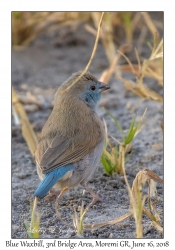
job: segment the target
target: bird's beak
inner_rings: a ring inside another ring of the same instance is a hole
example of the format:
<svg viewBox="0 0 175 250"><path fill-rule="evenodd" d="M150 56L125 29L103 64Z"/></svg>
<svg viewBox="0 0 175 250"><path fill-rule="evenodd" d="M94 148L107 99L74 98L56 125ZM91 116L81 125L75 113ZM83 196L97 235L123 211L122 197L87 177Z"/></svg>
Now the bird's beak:
<svg viewBox="0 0 175 250"><path fill-rule="evenodd" d="M98 82L100 83L100 88L99 86L100 92L110 89L110 87L106 84L102 82Z"/></svg>

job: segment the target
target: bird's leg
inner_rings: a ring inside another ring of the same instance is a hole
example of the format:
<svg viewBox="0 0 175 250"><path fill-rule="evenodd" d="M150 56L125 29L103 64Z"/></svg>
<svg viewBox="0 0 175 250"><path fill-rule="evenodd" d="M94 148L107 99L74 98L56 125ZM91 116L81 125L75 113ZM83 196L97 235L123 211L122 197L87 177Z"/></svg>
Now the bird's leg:
<svg viewBox="0 0 175 250"><path fill-rule="evenodd" d="M93 197L92 204L95 204L97 202L102 202L102 200L99 196L99 195L94 193L92 190L93 189L91 189L86 185L88 184L81 183L81 184L92 196Z"/></svg>
<svg viewBox="0 0 175 250"><path fill-rule="evenodd" d="M56 191L52 188L51 188L48 195L45 197L45 200L49 201L50 200L55 196L56 197L60 194L60 190L58 191Z"/></svg>
<svg viewBox="0 0 175 250"><path fill-rule="evenodd" d="M66 187L62 189L57 198L57 203L59 201L61 197L68 189L68 187Z"/></svg>
<svg viewBox="0 0 175 250"><path fill-rule="evenodd" d="M59 219L60 217L60 216L58 212L59 201L61 197L68 189L67 187L65 188L63 188L60 193L57 197L56 204L56 213L58 217Z"/></svg>

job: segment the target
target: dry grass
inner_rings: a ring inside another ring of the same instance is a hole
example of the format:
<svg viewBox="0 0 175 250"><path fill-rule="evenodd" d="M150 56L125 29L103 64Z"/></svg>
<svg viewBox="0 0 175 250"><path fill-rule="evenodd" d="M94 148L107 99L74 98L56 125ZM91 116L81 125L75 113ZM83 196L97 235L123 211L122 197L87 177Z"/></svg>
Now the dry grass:
<svg viewBox="0 0 175 250"><path fill-rule="evenodd" d="M118 49L118 54L115 52L117 51L112 34L114 29L113 25L112 18L114 14L108 14L104 20L101 31L101 35L100 37L104 46L105 51L110 64L109 68L105 70L102 74L100 78L101 81L108 82L110 79L113 73L123 81L125 87L133 92L137 95L145 99L154 100L154 101L163 102L163 98L159 94L152 90L147 87L143 82L144 78L147 77L154 79L158 82L159 85L163 86L163 39L161 40L156 26L150 16L147 12L139 12L134 15L129 12L121 12L119 20L123 21L126 34L126 39L127 45L123 46ZM144 59L142 64L139 54L140 49L145 39L146 33L142 33L138 40L138 49L135 49L135 53L138 63L139 64L132 64L131 61L124 53L130 51L132 47L130 46L133 42L133 33L137 26L141 20L145 22L146 26L143 25L142 28L149 29L154 38L154 42L153 47L148 42L148 45L151 51L151 55L148 59ZM122 77L122 72L128 72L134 74L136 78L136 83ZM129 65L118 66L121 54L126 60ZM94 13L92 15L95 25L97 25L97 18L100 13ZM93 28L88 26L88 31L95 34L95 32L92 32ZM121 23L118 21L118 25Z"/></svg>
<svg viewBox="0 0 175 250"><path fill-rule="evenodd" d="M116 71L116 68L119 63L119 62L121 58L121 54L119 53L117 53L114 58L110 64L110 66L104 71L102 73L99 80L100 81L107 83L108 83L110 79L114 72L115 73L117 77ZM123 53L129 49L130 47L127 45L122 45L121 47L120 45L119 51L121 51Z"/></svg>
<svg viewBox="0 0 175 250"><path fill-rule="evenodd" d="M154 204L153 203L150 198L156 195L156 187L154 181L163 183L163 180L159 177L152 171L150 169L146 169L139 172L136 176L134 180L132 186L132 190L128 182L125 171L124 165L124 161L123 159L123 164L124 176L128 191L128 192L130 199L131 211L134 218L135 219L136 231L135 237L138 238L143 238L143 230L142 215L144 214L150 219L151 219L152 224L158 231L162 233L163 229L160 225L160 218L157 212L154 212L152 208ZM145 202L147 197L143 194L143 189L147 181L148 183L148 200L150 205L149 207L149 211L145 206Z"/></svg>
<svg viewBox="0 0 175 250"><path fill-rule="evenodd" d="M130 200L131 212L135 220L136 230L135 238L143 238L143 230L142 215L144 214L150 218L152 222L152 225L161 233L164 231L160 224L160 219L159 215L156 211L154 204L151 200L151 197L155 197L157 193L156 188L155 182L163 183L163 180L159 177L150 169L145 169L139 172L136 176L133 182L132 188L131 189L126 176L125 167L125 156L127 148L126 146L129 146L134 137L139 131L140 126L146 111L144 113L137 125L135 127L135 118L131 123L129 131L126 137L125 137L122 129L120 125L117 121L111 114L108 110L108 114L112 117L121 133L123 142L116 140L119 144L119 151L116 150L116 146L114 147L108 138L107 127L105 122L106 138L106 145L102 155L101 162L104 167L105 171L111 176L113 172L117 171L117 173L124 175L125 180ZM142 191L147 181L148 185L148 197L144 196L143 195ZM148 199L149 211L145 206L146 197ZM111 146L110 147L110 152L106 150L107 145ZM104 160L108 159L108 161Z"/></svg>
<svg viewBox="0 0 175 250"><path fill-rule="evenodd" d="M137 95L143 98L160 102L163 102L163 97L159 95L159 94L145 86L143 82L145 76L146 77L150 77L156 80L162 87L163 83L163 38L158 44L157 35L155 32L154 37L154 45L153 45L150 57L148 59L144 59L142 65L137 49L135 49L135 53L138 63L137 65L133 65L127 56L125 55L120 51L118 51L126 60L128 64L129 65L119 66L120 72L125 71L132 73L135 77L136 79L136 83L130 80L123 78L119 73L118 76L124 83L124 86L128 89L135 93Z"/></svg>
<svg viewBox="0 0 175 250"><path fill-rule="evenodd" d="M12 100L13 114L15 118L16 123L20 123L22 130L22 134L29 148L32 155L33 157L36 150L37 142L37 138L29 121L26 113L14 89L12 87Z"/></svg>
<svg viewBox="0 0 175 250"><path fill-rule="evenodd" d="M73 208L71 207L63 207L59 209L59 211L57 209L57 215L60 220L61 221L67 226L71 228L74 228L77 234L79 235L83 235L84 230L90 230L99 228L107 226L112 225L119 223L132 216L132 214L131 212L127 213L126 214L109 221L106 221L98 223L85 224L84 221L85 216L88 211L91 207L91 204L89 204L84 210L84 202L82 202L82 206L77 208L77 210L75 206ZM73 212L73 214L70 214L66 217L69 217L70 216L72 220L72 224L69 224L67 223L65 217L64 220L59 212L62 209L66 209L64 208L70 208ZM78 209L80 211L78 212L77 212Z"/></svg>
<svg viewBox="0 0 175 250"><path fill-rule="evenodd" d="M104 18L104 19L100 33L101 36L100 36L108 59L110 63L112 62L114 58L116 53L116 49L113 38L113 34L112 19L112 15L108 12L106 12ZM92 18L97 29L98 25L100 14L99 12L92 12Z"/></svg>
<svg viewBox="0 0 175 250"><path fill-rule="evenodd" d="M80 12L28 12L22 11L24 12L12 12L12 42L13 46L24 46L24 47L28 45L41 33L57 29L64 26L72 26L70 27L76 26L80 23L89 20L90 14L89 12L84 12L83 14Z"/></svg>
<svg viewBox="0 0 175 250"><path fill-rule="evenodd" d="M99 20L98 21L98 27L97 34L94 45L90 59L87 65L80 75L81 76L77 77L73 83L63 91L61 92L63 93L67 91L71 88L72 88L72 86L76 84L87 71L92 61L92 59L93 59L97 48L99 36L101 27L104 14L104 12L102 12L102 13Z"/></svg>
<svg viewBox="0 0 175 250"><path fill-rule="evenodd" d="M53 30L68 26L74 27L85 22L85 29L96 37L96 45L99 36L100 37L110 65L108 69L103 72L101 79L107 80L108 82L113 73L123 81L125 87L133 92L137 95L143 98L162 102L163 100L162 96L147 87L143 82L144 77L149 77L155 79L162 87L163 83L163 40L160 40L160 35L158 30L163 29L163 22L157 20L153 20L148 12L105 12L101 29L99 29L99 21L101 16L101 12L12 12L12 44L15 46L27 46L37 35L47 31ZM154 36L154 44L153 49L149 42L149 46L152 52L149 58L144 59L142 64L139 54L142 50L145 41L150 33ZM132 50L134 32L140 30L140 36L138 37L135 51L138 64L132 64L130 59L124 54ZM128 46L123 46L119 48L115 38L120 39L116 34L116 29L120 29L124 30L125 35L124 39ZM129 72L135 75L136 79L136 83L123 78L121 74L123 72ZM127 60L128 65L118 66L121 55ZM91 64L91 58L87 67ZM92 25L92 20L96 29ZM156 41L160 41L158 45Z"/></svg>
<svg viewBox="0 0 175 250"><path fill-rule="evenodd" d="M130 188L125 175L125 178L127 185L129 193L131 206L135 220L136 226L136 237L138 238L142 238L143 236L142 215L143 214L147 215L151 220L153 225L159 232L163 232L163 228L160 225L160 218L158 214L158 213L153 210L154 203L151 201L151 197L155 197L157 195L156 186L156 182L164 183L162 182L164 181L151 170L149 169L144 169L137 174L133 182L132 187L132 191L131 188ZM144 196L143 193L143 189L147 181L148 185L148 197ZM147 197L149 203L149 211L144 205Z"/></svg>
<svg viewBox="0 0 175 250"><path fill-rule="evenodd" d="M125 180L130 200L130 212L122 216L115 218L112 220L99 223L85 224L84 222L84 218L91 206L91 204L84 209L84 204L82 201L82 206L78 208L79 214L75 208L69 207L63 207L57 210L57 215L60 220L67 226L71 228L74 228L78 235L83 235L84 230L90 230L98 228L116 224L125 220L132 216L133 216L135 220L136 229L135 238L143 238L143 225L142 218L143 214L147 216L151 221L151 225L155 227L155 228L159 233L163 233L163 229L160 224L161 222L160 217L156 210L156 207L154 203L151 199L151 197L157 197L156 182L163 183L163 180L158 176L150 169L145 169L139 172L136 176L134 180L131 188L129 184L126 176L125 167L125 156L124 158L125 150L125 146L121 147L121 152L122 166ZM68 225L64 217L64 220L58 210L69 208L75 213L69 215L71 218L73 223ZM145 186L148 182L148 195L143 195L143 189ZM145 208L145 202L147 198L148 202L149 208Z"/></svg>

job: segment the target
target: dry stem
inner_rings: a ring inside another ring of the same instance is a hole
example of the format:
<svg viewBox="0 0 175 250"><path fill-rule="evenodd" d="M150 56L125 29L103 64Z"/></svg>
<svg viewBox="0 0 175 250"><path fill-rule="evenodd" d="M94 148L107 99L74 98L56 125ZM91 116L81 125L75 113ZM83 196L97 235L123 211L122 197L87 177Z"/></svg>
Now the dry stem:
<svg viewBox="0 0 175 250"><path fill-rule="evenodd" d="M100 30L102 24L102 20L103 18L104 12L102 12L101 17L99 22L97 34L94 46L90 59L87 65L78 78L68 87L64 90L61 92L64 93L69 90L72 86L76 84L87 71L91 63L96 51L99 38Z"/></svg>

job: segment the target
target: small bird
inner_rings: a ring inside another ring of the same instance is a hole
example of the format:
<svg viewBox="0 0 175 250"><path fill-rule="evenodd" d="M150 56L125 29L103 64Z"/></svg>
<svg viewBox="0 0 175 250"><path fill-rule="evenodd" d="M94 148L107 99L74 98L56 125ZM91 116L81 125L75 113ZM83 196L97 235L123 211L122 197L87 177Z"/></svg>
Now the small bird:
<svg viewBox="0 0 175 250"><path fill-rule="evenodd" d="M43 127L40 139L39 139L35 155L37 166L37 171L41 181L38 187L34 192L34 196L42 198L47 195L50 190L50 194L46 197L51 197L57 192L53 190L61 190L61 194L67 190L71 189L80 184L92 195L94 203L102 199L90 189L87 185L88 180L91 178L96 168L103 150L104 138L104 132L103 125L95 110L97 104L101 97L101 92L110 88L109 86L99 81L89 72L85 73L76 84L68 88L80 75L81 71L73 74L59 87L55 95L54 106L51 114Z"/></svg>

